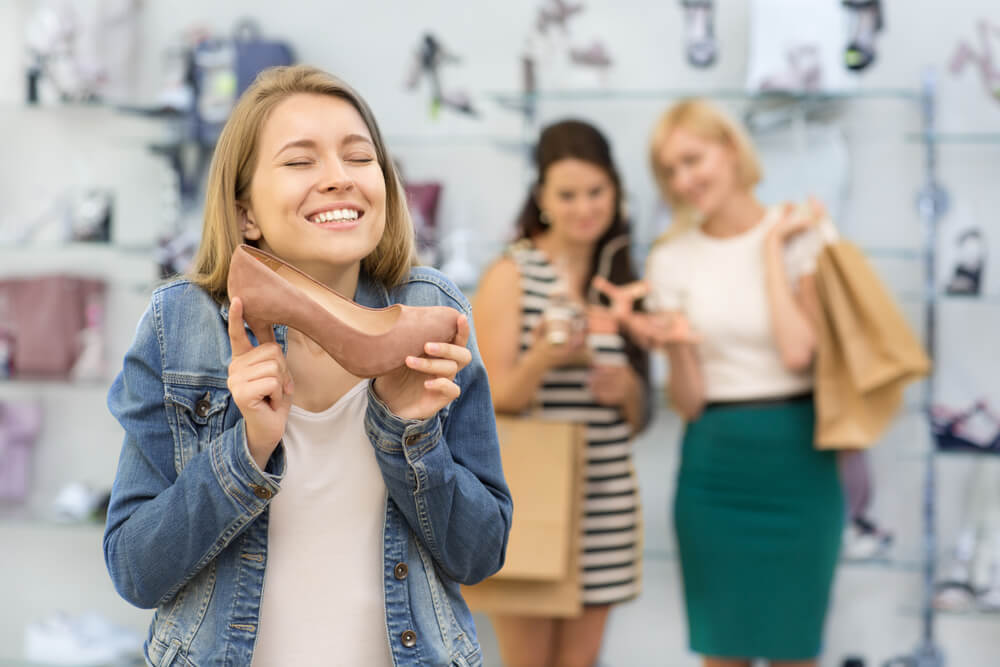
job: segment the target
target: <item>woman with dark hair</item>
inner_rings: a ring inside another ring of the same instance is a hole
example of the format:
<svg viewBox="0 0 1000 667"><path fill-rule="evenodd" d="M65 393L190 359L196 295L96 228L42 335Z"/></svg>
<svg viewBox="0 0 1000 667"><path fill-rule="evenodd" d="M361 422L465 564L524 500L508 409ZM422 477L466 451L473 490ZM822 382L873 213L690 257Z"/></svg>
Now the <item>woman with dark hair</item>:
<svg viewBox="0 0 1000 667"><path fill-rule="evenodd" d="M481 279L472 311L478 324L480 348L498 413L531 414L554 420L586 424L585 501L583 505L581 552L583 615L565 619L507 616L492 619L506 665L592 665L596 661L610 605L633 598L639 591L641 568L641 525L637 483L631 459L631 438L644 424L647 414L648 359L646 353L621 333L593 284L596 276L621 285L636 280L629 256L628 228L623 212L621 183L608 143L596 127L570 119L545 128L534 151L538 177L517 222L517 240Z"/></svg>

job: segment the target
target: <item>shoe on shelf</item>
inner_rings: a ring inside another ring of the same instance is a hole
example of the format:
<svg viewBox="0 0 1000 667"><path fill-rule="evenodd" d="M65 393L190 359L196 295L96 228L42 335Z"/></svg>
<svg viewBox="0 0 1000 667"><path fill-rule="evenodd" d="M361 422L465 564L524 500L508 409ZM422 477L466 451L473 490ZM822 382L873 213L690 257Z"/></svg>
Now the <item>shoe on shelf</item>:
<svg viewBox="0 0 1000 667"><path fill-rule="evenodd" d="M243 243L233 252L228 277L229 299L239 298L243 301L244 319L260 341L273 340L272 324L283 324L295 329L318 344L347 371L358 377L377 377L404 366L407 356L422 356L426 342L451 343L456 335L459 311L445 306L416 307L399 304L380 309L366 308L343 296L271 254Z"/></svg>
<svg viewBox="0 0 1000 667"><path fill-rule="evenodd" d="M52 505L55 517L58 521L80 522L94 519L100 508L103 499L101 494L85 483L74 481L63 486L57 494Z"/></svg>
<svg viewBox="0 0 1000 667"><path fill-rule="evenodd" d="M714 64L718 54L718 44L715 37L713 0L681 0L681 5L684 11L685 19L685 51L687 59L690 65L700 68L705 68Z"/></svg>
<svg viewBox="0 0 1000 667"><path fill-rule="evenodd" d="M843 548L843 559L854 562L861 561L882 560L887 559L894 540L892 534L881 529L871 521L862 517L857 517L851 521L845 529Z"/></svg>
<svg viewBox="0 0 1000 667"><path fill-rule="evenodd" d="M974 584L974 569L982 569L975 564L983 559L978 557L979 549L977 531L967 529L961 532L955 544L952 560L945 575L936 583L933 604L934 608L942 611L961 612L973 611L977 605L977 591Z"/></svg>
<svg viewBox="0 0 1000 667"><path fill-rule="evenodd" d="M852 71L860 71L869 67L876 60L876 35L884 29L884 21L881 0L842 0L842 4L850 13L851 24L849 40L845 50L845 66Z"/></svg>

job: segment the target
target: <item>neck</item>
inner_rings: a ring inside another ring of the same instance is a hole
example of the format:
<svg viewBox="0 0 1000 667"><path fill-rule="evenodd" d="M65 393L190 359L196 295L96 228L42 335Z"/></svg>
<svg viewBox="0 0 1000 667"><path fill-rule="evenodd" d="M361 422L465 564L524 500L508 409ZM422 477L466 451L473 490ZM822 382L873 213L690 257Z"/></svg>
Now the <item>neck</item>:
<svg viewBox="0 0 1000 667"><path fill-rule="evenodd" d="M571 280L573 286L582 286L583 281L590 267L594 250L593 243L576 243L547 231L534 239L536 246L544 252L553 264L560 265L568 274L567 278Z"/></svg>
<svg viewBox="0 0 1000 667"><path fill-rule="evenodd" d="M360 270L360 262L356 262L348 266L340 266L323 263L296 266L302 271L306 273L319 282L347 298L353 300L359 282Z"/></svg>
<svg viewBox="0 0 1000 667"><path fill-rule="evenodd" d="M754 227L764 215L766 209L756 198L752 192L742 191L734 194L724 201L718 210L706 218L701 228L707 235L723 238L738 235Z"/></svg>

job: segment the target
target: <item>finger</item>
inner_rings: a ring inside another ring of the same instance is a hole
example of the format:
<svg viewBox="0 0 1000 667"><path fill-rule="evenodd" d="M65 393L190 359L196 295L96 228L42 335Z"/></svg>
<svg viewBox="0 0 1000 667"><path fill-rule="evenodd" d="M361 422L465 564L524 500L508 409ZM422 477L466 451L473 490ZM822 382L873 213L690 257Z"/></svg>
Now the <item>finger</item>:
<svg viewBox="0 0 1000 667"><path fill-rule="evenodd" d="M601 275L595 275L593 278L591 283L594 288L608 298L614 300L614 295L616 294L617 290L616 286Z"/></svg>
<svg viewBox="0 0 1000 667"><path fill-rule="evenodd" d="M244 326L242 301L238 296L231 301L228 316L228 331L231 344L232 356L235 357L246 353L252 350L253 346L248 337Z"/></svg>
<svg viewBox="0 0 1000 667"><path fill-rule="evenodd" d="M455 361L448 359L431 359L424 357L408 356L406 359L406 366L417 372L435 376L441 378L454 378L459 369L458 365Z"/></svg>
<svg viewBox="0 0 1000 667"><path fill-rule="evenodd" d="M818 199L811 194L808 199L808 204L814 218L818 220L825 219L828 215L825 205Z"/></svg>
<svg viewBox="0 0 1000 667"><path fill-rule="evenodd" d="M462 313L457 320L457 334L451 344L465 348L468 343L470 335L470 327L468 317Z"/></svg>
<svg viewBox="0 0 1000 667"><path fill-rule="evenodd" d="M231 375L237 379L243 381L251 381L264 378L271 377L275 378L281 382L284 391L289 391L293 384L291 376L286 364L282 360L278 361L269 358L258 362L242 365L231 371Z"/></svg>
<svg viewBox="0 0 1000 667"><path fill-rule="evenodd" d="M622 289L623 293L629 300L633 302L646 296L651 292L651 285L646 281L636 281L623 286Z"/></svg>
<svg viewBox="0 0 1000 667"><path fill-rule="evenodd" d="M240 356L234 357L230 365L230 374L238 370L262 364L276 364L280 371L283 372L287 369L287 364L280 346L276 343L267 343L254 347Z"/></svg>
<svg viewBox="0 0 1000 667"><path fill-rule="evenodd" d="M436 393L445 399L444 404L448 403L455 399L460 395L461 391L458 385L447 378L439 377L440 378L430 379L424 382L424 387L429 391Z"/></svg>
<svg viewBox="0 0 1000 667"><path fill-rule="evenodd" d="M246 403L248 408L253 409L266 405L273 408L282 400L284 395L281 384L276 377L267 377L247 382L233 382L230 389L237 404Z"/></svg>
<svg viewBox="0 0 1000 667"><path fill-rule="evenodd" d="M457 363L460 368L463 368L471 362L471 351L466 347L455 344L447 344L430 342L425 344L425 353L430 356L445 359L449 359Z"/></svg>

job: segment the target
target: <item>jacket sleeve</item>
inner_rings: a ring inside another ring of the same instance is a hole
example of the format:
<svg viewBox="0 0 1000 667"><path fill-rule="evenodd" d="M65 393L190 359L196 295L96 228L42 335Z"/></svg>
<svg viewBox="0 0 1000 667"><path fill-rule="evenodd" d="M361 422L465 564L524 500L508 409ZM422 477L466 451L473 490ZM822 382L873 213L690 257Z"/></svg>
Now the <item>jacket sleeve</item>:
<svg viewBox="0 0 1000 667"><path fill-rule="evenodd" d="M242 418L213 440L176 473L174 437L168 422L168 410L162 378L160 314L156 296L140 322L132 346L126 354L123 369L114 381L108 396L109 409L126 431L111 496L103 543L106 564L117 592L127 601L141 608L151 608L169 601L192 578L217 556L265 507L278 488L275 476L261 473L248 452Z"/></svg>
<svg viewBox="0 0 1000 667"><path fill-rule="evenodd" d="M370 382L365 424L392 501L399 507L414 533L431 554L442 571L454 580L464 584L474 584L497 572L503 565L512 516L512 499L503 475L494 414L485 370L472 331L468 345L473 359L456 377L462 393L444 410L428 420L408 420L396 417L376 395ZM471 319L467 303L462 303L459 309L463 311Z"/></svg>

